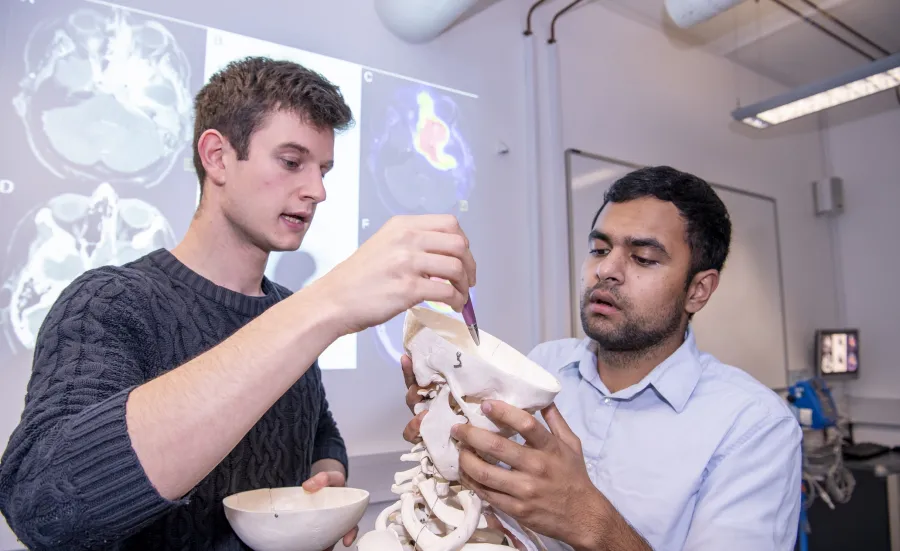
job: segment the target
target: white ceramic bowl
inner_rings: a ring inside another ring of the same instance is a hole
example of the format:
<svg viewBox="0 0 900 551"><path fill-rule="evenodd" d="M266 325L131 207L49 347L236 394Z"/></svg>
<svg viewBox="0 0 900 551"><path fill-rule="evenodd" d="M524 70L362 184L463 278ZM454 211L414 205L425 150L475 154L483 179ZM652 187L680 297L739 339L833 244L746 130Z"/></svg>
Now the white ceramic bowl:
<svg viewBox="0 0 900 551"><path fill-rule="evenodd" d="M311 494L300 487L286 487L253 490L228 496L223 501L226 516L232 528L244 543L256 551L323 551L336 543L360 521L369 503L369 493L365 490L340 487L326 487Z"/></svg>

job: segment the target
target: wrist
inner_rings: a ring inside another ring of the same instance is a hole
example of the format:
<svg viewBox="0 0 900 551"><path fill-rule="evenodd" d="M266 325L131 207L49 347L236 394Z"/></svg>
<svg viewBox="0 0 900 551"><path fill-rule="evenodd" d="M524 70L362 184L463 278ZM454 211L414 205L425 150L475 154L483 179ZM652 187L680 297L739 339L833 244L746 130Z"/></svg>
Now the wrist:
<svg viewBox="0 0 900 551"><path fill-rule="evenodd" d="M295 298L299 303L295 310L321 332L328 341L332 342L351 332L347 323L347 310L340 302L338 296L324 285L320 285L316 282L294 294L291 298Z"/></svg>
<svg viewBox="0 0 900 551"><path fill-rule="evenodd" d="M614 517L617 513L608 500L597 490L592 487L592 491L584 502L585 506L581 508L582 513L575 525L579 527L570 545L577 551L601 551L605 550L603 534L609 534L609 528Z"/></svg>
<svg viewBox="0 0 900 551"><path fill-rule="evenodd" d="M576 551L652 551L651 546L628 522L615 508L612 504L599 490L595 490L594 494L586 500L587 505L583 508L584 514L578 521L576 525L580 527L578 534L570 544Z"/></svg>

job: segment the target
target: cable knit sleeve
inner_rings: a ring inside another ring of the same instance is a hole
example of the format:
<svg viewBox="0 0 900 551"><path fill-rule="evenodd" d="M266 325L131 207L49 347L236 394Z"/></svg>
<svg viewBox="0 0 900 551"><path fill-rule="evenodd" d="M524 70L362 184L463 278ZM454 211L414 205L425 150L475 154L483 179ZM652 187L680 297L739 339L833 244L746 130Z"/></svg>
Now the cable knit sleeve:
<svg viewBox="0 0 900 551"><path fill-rule="evenodd" d="M320 369L317 364L312 367L315 372L319 388L318 393L321 397L320 413L317 426L313 454L313 463L322 459L335 459L343 464L348 479L349 477L349 463L345 444L337 425L329 408L324 387L322 382Z"/></svg>
<svg viewBox="0 0 900 551"><path fill-rule="evenodd" d="M158 360L139 285L112 268L90 271L69 285L49 312L38 335L24 412L0 463L0 510L19 539L31 550L98 548L131 535L179 503L163 499L148 480L133 450L126 427L125 413L126 401L131 390L144 382L147 367Z"/></svg>

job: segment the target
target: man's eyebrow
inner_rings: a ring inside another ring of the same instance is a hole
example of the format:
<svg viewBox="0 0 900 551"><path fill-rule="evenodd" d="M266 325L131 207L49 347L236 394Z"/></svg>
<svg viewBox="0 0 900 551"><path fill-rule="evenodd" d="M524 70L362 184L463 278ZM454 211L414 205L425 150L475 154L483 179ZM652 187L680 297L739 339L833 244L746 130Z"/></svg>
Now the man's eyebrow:
<svg viewBox="0 0 900 551"><path fill-rule="evenodd" d="M664 245L654 238L650 237L633 237L629 236L626 241L631 248L652 248L657 250L661 253L668 257L669 254Z"/></svg>
<svg viewBox="0 0 900 551"><path fill-rule="evenodd" d="M294 142L286 142L279 145L279 148L284 149L292 149L303 155L308 155L310 152L308 148L298 143Z"/></svg>
<svg viewBox="0 0 900 551"><path fill-rule="evenodd" d="M588 238L589 242L597 240L606 242L611 244L611 241L606 234L595 229L591 231Z"/></svg>
<svg viewBox="0 0 900 551"><path fill-rule="evenodd" d="M655 238L649 237L642 237L626 236L623 241L629 248L650 248L658 250L662 254L668 257L670 256L664 245ZM598 230L593 230L589 235L589 241L601 241L612 244L613 240L606 234Z"/></svg>

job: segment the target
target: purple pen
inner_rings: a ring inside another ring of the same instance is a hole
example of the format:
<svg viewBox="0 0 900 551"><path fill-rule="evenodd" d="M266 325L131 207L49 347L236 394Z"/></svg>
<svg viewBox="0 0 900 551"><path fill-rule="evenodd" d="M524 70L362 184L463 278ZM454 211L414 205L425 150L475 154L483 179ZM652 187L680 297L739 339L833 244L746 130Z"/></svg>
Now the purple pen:
<svg viewBox="0 0 900 551"><path fill-rule="evenodd" d="M480 345L480 338L476 319L473 306L471 300L471 294L463 308L462 314L471 336L476 345Z"/></svg>

